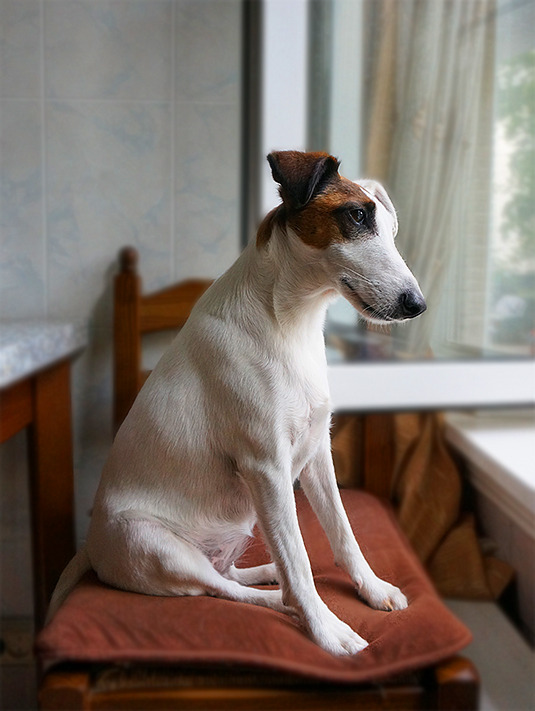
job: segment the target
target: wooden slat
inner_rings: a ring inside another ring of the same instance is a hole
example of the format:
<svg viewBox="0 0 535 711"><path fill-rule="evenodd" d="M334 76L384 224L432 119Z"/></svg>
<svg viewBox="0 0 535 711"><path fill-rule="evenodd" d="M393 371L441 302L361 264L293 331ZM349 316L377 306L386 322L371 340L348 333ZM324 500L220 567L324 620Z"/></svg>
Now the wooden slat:
<svg viewBox="0 0 535 711"><path fill-rule="evenodd" d="M422 692L414 694L412 690L403 690L387 693L379 689L371 689L326 691L315 687L309 690L291 691L276 689L185 689L176 689L146 690L119 692L93 696L89 708L101 711L145 711L149 708L153 711L251 711L278 711L282 709L292 709L292 711L325 711L330 708L339 711L355 711L355 709L402 711L416 711L422 708L421 704Z"/></svg>
<svg viewBox="0 0 535 711"><path fill-rule="evenodd" d="M356 488L363 488L364 442L364 416L353 414L335 414L333 418L332 433L332 450L338 484L343 487Z"/></svg>
<svg viewBox="0 0 535 711"><path fill-rule="evenodd" d="M29 379L8 387L0 393L0 442L4 442L12 436L31 423L32 417L32 393Z"/></svg>
<svg viewBox="0 0 535 711"><path fill-rule="evenodd" d="M141 356L140 315L139 311L141 287L141 279L135 272L131 271L118 274L115 279L114 292L114 423L116 430L124 419L130 408L139 390L140 384Z"/></svg>
<svg viewBox="0 0 535 711"><path fill-rule="evenodd" d="M273 711L284 708L306 711L331 709L377 709L394 711L425 710L472 711L478 708L479 678L477 671L470 661L461 657L456 657L440 664L433 669L425 670L415 678L370 685L359 685L345 688L318 685L294 686L260 685L252 687L248 685L187 684L183 670L176 671L181 683L175 685L170 678L166 683L153 685L145 683L143 668L138 681L135 670L127 673L130 678L123 683L113 675L114 683L107 690L100 688L98 681L92 685L90 674L81 670L65 671L53 670L45 676L40 693L40 707L43 711L55 709L114 711L143 711L147 709L166 711L223 710L239 711L253 708L257 711Z"/></svg>
<svg viewBox="0 0 535 711"><path fill-rule="evenodd" d="M355 709L410 711L426 708L423 704L425 696L423 688L417 684L360 686L347 688L316 685L289 687L207 686L163 685L159 688L129 686L108 691L100 691L96 688L91 688L90 676L79 672L52 672L45 677L40 694L40 707L43 711L55 709L114 711L143 711L147 709L165 711L177 710L186 711L247 711L253 708L257 711L275 711L279 709L291 709L297 711L323 711L330 708L351 711Z"/></svg>
<svg viewBox="0 0 535 711"><path fill-rule="evenodd" d="M192 306L212 283L206 280L188 280L179 284L141 298L139 318L139 325L141 333L147 333L160 330L181 328L189 317Z"/></svg>
<svg viewBox="0 0 535 711"><path fill-rule="evenodd" d="M364 487L366 491L380 497L390 498L392 477L394 466L394 426L393 415L387 414L367 414L364 419Z"/></svg>

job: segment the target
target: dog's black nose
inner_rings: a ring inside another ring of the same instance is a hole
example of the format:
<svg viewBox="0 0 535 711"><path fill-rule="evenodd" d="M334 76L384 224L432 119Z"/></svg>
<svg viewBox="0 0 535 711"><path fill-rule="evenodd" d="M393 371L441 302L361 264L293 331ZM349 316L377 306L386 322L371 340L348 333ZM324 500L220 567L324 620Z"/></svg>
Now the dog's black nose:
<svg viewBox="0 0 535 711"><path fill-rule="evenodd" d="M413 318L419 315L425 311L427 307L424 299L418 292L410 290L402 293L398 300L398 311L400 315L399 318Z"/></svg>

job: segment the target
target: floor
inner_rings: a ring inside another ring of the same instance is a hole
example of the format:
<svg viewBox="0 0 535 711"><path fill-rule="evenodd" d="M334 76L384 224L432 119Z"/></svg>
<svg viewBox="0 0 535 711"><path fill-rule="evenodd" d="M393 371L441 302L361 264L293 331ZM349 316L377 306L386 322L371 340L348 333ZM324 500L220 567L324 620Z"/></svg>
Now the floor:
<svg viewBox="0 0 535 711"><path fill-rule="evenodd" d="M495 604L482 602L448 601L448 606L472 631L475 640L463 653L474 661L481 675L482 687L479 711L535 711L535 652L519 634ZM2 638L6 641L0 657L0 710L5 711L34 711L36 707L36 680L34 667L31 659L33 636L29 620L2 620Z"/></svg>
<svg viewBox="0 0 535 711"><path fill-rule="evenodd" d="M535 651L516 630L507 618L495 604L484 602L450 601L446 604L467 626L472 632L474 639L471 645L464 650L463 654L473 660L481 676L482 685L480 703L480 711L535 711Z"/></svg>
<svg viewBox="0 0 535 711"><path fill-rule="evenodd" d="M1 619L0 637L2 646L0 657L0 707L1 711L33 710L37 708L36 697L37 680L35 666L32 653L33 647L33 620L26 618Z"/></svg>

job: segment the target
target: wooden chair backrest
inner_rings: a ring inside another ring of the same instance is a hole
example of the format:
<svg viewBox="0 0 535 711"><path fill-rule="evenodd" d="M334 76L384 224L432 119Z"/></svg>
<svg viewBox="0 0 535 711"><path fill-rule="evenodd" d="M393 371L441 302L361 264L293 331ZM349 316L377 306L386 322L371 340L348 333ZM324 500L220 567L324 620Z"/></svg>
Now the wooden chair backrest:
<svg viewBox="0 0 535 711"><path fill-rule="evenodd" d="M142 292L142 279L138 272L139 255L134 247L124 247L119 254L119 271L115 278L114 291L114 404L113 412L115 432L124 419L147 376L142 370L142 338L144 334L171 329L177 330L183 327L195 303L211 284L210 280L190 279L145 296Z"/></svg>

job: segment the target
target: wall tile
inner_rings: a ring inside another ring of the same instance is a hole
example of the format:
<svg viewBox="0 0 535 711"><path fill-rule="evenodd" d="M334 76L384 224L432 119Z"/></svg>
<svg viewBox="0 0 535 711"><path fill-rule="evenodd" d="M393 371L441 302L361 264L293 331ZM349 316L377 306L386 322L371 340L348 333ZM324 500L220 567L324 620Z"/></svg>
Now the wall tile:
<svg viewBox="0 0 535 711"><path fill-rule="evenodd" d="M170 238L170 189L171 159L169 151L171 120L170 106L165 104L122 104L90 102L50 102L47 113L48 249L51 313L62 318L95 318L100 322L98 304L102 297L119 248L130 243L142 251L146 287L151 290L170 280L172 268L169 264Z"/></svg>
<svg viewBox="0 0 535 711"><path fill-rule="evenodd" d="M241 57L240 25L241 0L178 0L176 4L176 99L194 101L238 101Z"/></svg>
<svg viewBox="0 0 535 711"><path fill-rule="evenodd" d="M39 98L41 91L40 77L41 75L40 8L38 0L0 0L0 96L12 98Z"/></svg>
<svg viewBox="0 0 535 711"><path fill-rule="evenodd" d="M239 114L237 106L187 103L177 105L175 124L177 128L176 146L175 255L177 279L187 276L217 276L235 260L240 251L239 232L239 185L240 141Z"/></svg>
<svg viewBox="0 0 535 711"><path fill-rule="evenodd" d="M39 102L11 100L0 100L0 149L1 161L0 184L0 318L26 318L43 316L46 311L44 244L42 234L42 210L41 115Z"/></svg>
<svg viewBox="0 0 535 711"><path fill-rule="evenodd" d="M45 0L45 26L46 92L47 97L74 99L101 99L170 100L172 93L172 8L171 0Z"/></svg>

